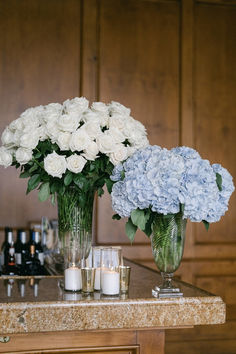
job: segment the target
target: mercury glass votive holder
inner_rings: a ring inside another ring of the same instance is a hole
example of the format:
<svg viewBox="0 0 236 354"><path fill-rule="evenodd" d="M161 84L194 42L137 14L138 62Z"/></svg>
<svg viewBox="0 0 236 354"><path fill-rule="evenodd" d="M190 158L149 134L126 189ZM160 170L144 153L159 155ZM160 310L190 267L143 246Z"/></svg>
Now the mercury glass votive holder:
<svg viewBox="0 0 236 354"><path fill-rule="evenodd" d="M123 293L128 293L129 290L130 278L131 267L127 266L125 266L121 265L119 268L120 276L120 292Z"/></svg>
<svg viewBox="0 0 236 354"><path fill-rule="evenodd" d="M83 268L81 269L82 279L82 292L87 293L93 293L94 291L94 287L95 273L95 269L93 268Z"/></svg>

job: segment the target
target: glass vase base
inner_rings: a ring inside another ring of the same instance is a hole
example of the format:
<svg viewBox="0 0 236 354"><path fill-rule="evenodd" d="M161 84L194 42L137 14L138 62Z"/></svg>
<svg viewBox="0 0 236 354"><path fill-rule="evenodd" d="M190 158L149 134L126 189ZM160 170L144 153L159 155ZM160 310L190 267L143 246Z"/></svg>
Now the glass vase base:
<svg viewBox="0 0 236 354"><path fill-rule="evenodd" d="M183 295L179 288L162 288L157 286L153 289L152 290L152 296L156 297L157 298L169 298L182 297Z"/></svg>

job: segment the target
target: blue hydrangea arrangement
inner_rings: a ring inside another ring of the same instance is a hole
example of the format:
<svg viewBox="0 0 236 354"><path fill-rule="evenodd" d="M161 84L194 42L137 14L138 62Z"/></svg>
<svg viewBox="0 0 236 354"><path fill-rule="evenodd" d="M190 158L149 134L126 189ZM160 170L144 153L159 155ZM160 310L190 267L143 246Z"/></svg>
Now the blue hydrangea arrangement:
<svg viewBox="0 0 236 354"><path fill-rule="evenodd" d="M111 178L114 182L111 195L113 209L117 214L112 217L118 219L125 217L129 217L126 227L127 236L133 241L137 228L139 228L149 236L151 235L153 222L156 215L171 215L179 213L182 217L195 222L203 221L208 230L209 223L219 221L221 217L227 211L229 199L234 189L232 177L228 171L219 164L215 164L211 165L209 161L202 159L197 151L188 147L177 147L170 150L156 146L149 146L145 148L138 150L122 164L121 163L114 168Z"/></svg>

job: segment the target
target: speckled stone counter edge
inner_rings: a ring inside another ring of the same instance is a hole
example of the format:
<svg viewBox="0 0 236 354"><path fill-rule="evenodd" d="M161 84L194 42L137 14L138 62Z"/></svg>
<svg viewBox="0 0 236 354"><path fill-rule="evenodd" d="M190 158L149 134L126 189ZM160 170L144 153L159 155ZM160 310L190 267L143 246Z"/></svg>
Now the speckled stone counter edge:
<svg viewBox="0 0 236 354"><path fill-rule="evenodd" d="M133 300L129 299L121 301L104 300L92 301L64 301L29 303L30 302L10 303L0 304L0 334L22 333L54 331L75 330L123 329L162 327L172 327L217 324L224 323L226 312L225 305L221 298L216 296L210 296L208 297L202 297L167 299L143 299Z"/></svg>

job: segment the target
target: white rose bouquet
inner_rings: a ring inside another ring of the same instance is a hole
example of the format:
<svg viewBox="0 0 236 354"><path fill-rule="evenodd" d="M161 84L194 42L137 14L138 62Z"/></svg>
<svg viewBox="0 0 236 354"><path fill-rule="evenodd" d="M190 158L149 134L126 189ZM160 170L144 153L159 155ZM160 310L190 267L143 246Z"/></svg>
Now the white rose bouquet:
<svg viewBox="0 0 236 354"><path fill-rule="evenodd" d="M130 109L116 102L105 104L101 102L94 102L89 109L89 101L83 97L68 99L62 104L53 103L28 109L6 127L1 136L2 144L0 148L0 164L6 167L11 165L21 169L20 178L29 178L28 183L27 193L36 188L39 189L39 201L45 201L51 194L53 202L56 194L63 195L68 187L73 186L79 195L80 203L84 203L87 190L98 191L98 195L103 195L103 187L106 183L109 192L111 190L112 182L109 177L115 165L125 160L134 153L137 149L148 145L145 127L130 116Z"/></svg>

